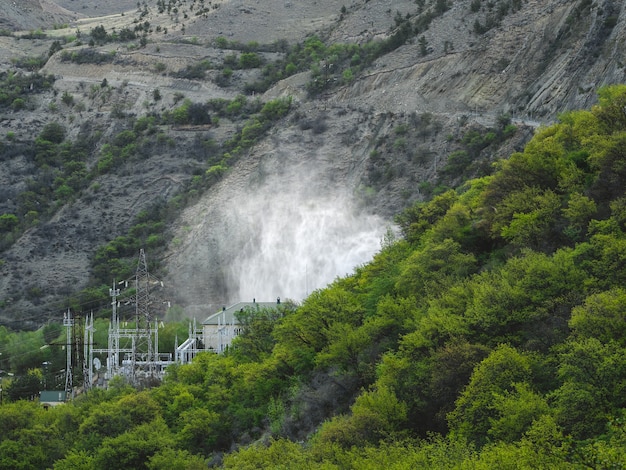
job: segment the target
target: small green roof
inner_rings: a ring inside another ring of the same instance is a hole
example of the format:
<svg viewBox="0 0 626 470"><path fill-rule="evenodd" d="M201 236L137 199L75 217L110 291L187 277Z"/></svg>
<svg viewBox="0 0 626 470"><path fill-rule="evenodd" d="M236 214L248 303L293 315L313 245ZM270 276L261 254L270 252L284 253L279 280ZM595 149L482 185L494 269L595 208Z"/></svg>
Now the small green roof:
<svg viewBox="0 0 626 470"><path fill-rule="evenodd" d="M279 299L275 302L240 302L228 307L224 307L221 311L215 313L206 318L202 323L204 325L231 324L238 324L235 314L243 311L247 309L254 309L258 310L265 309L275 309L281 304Z"/></svg>
<svg viewBox="0 0 626 470"><path fill-rule="evenodd" d="M40 391L40 402L50 403L61 402L65 402L67 397L67 392L64 390L60 390L56 391Z"/></svg>

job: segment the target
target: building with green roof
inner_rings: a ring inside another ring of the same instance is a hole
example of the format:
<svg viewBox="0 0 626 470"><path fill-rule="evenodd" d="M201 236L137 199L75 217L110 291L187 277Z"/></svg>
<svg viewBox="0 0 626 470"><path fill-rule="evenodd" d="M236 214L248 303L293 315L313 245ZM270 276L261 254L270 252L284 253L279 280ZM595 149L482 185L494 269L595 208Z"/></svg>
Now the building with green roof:
<svg viewBox="0 0 626 470"><path fill-rule="evenodd" d="M202 323L202 340L205 350L211 350L220 353L230 346L233 339L241 333L241 326L237 318L237 313L242 313L247 310L259 311L265 309L276 309L280 304L280 297L274 302L257 302L254 298L252 302L239 302L229 307L225 307L220 311L213 314L206 318Z"/></svg>

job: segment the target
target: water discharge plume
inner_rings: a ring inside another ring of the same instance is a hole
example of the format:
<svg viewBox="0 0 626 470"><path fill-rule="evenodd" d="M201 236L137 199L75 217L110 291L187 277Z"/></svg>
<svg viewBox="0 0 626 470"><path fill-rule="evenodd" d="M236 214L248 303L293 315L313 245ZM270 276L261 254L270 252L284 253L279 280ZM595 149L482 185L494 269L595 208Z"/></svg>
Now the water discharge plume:
<svg viewBox="0 0 626 470"><path fill-rule="evenodd" d="M229 224L239 229L236 237L241 240L240 249L230 264L230 278L240 300L258 299L269 300L279 297L301 301L313 290L324 287L338 277L352 273L355 267L369 261L380 248L386 225L380 217L364 213L356 208L353 198L341 190L330 190L326 187L323 192L313 185L287 188L268 184L262 192L258 192L244 201L232 201Z"/></svg>
<svg viewBox="0 0 626 470"><path fill-rule="evenodd" d="M361 167L343 164L341 159L332 158L333 149L313 148L310 154L300 155L286 144L281 146L268 145L265 152L247 161L241 161L236 170L229 173L202 201L185 211L177 245L168 261L168 269L174 298L185 306L186 315L202 320L212 312L240 301L274 301L278 298L301 301L314 290L323 288L336 279L353 273L356 267L370 261L379 250L391 223L364 205L356 190L361 181Z"/></svg>

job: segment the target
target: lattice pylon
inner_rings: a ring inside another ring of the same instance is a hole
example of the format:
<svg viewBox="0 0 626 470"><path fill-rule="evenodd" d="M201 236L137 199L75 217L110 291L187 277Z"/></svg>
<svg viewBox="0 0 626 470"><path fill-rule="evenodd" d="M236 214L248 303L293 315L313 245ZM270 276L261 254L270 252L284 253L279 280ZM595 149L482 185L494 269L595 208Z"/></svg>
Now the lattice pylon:
<svg viewBox="0 0 626 470"><path fill-rule="evenodd" d="M68 397L72 396L73 388L73 362L72 358L73 354L73 334L72 330L74 326L74 322L69 308L66 313L64 313L63 325L66 329L66 342L65 346L66 352L66 373L65 390Z"/></svg>
<svg viewBox="0 0 626 470"><path fill-rule="evenodd" d="M135 303L136 307L135 317L137 333L135 344L132 367L134 372L137 365L137 354L139 350L145 351L146 357L147 372L150 377L155 376L156 368L153 346L152 323L150 292L150 279L144 250L141 248L136 273L135 285L136 291L136 299Z"/></svg>

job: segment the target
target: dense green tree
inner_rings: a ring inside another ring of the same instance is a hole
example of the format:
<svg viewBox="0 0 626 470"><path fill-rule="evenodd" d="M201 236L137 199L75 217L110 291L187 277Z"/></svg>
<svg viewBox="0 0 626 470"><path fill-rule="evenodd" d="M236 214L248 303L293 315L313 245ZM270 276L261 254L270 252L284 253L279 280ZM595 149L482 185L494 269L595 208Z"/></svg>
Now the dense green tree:
<svg viewBox="0 0 626 470"><path fill-rule="evenodd" d="M12 439L0 442L0 468L5 469L22 469L45 468L51 467L54 462L62 457L65 449L65 444L59 437L54 427L48 426L44 419L42 419L31 427L26 427L16 431Z"/></svg>
<svg viewBox="0 0 626 470"><path fill-rule="evenodd" d="M483 360L489 353L488 347L478 344L472 344L462 339L455 338L433 351L429 369L428 396L429 406L427 410L427 416L432 421L431 428L444 433L447 429L446 422L446 415L454 409L456 399L469 381L475 366Z"/></svg>
<svg viewBox="0 0 626 470"><path fill-rule="evenodd" d="M98 446L102 439L115 436L127 429L131 426L129 417L115 406L114 404L105 402L94 409L80 424L80 433L85 446L90 450Z"/></svg>
<svg viewBox="0 0 626 470"><path fill-rule="evenodd" d="M483 272L471 280L468 286L471 292L471 299L464 308L467 320L477 339L486 344L492 344L500 342L511 342L529 347L546 349L554 342L563 339L567 331L566 319L570 308L582 299L586 275L577 265L570 251L565 250L550 256L528 251L522 255L511 259L501 269Z"/></svg>
<svg viewBox="0 0 626 470"><path fill-rule="evenodd" d="M19 402L9 404L5 406L0 406L0 426L3 431L0 437L0 441L11 439L19 430L34 426L41 415L42 410L37 403L29 401L17 401Z"/></svg>
<svg viewBox="0 0 626 470"><path fill-rule="evenodd" d="M599 104L592 109L593 114L597 117L603 127L604 132L609 133L622 131L626 129L626 115L625 111L626 99L626 85L621 84L608 87L604 87L598 90Z"/></svg>
<svg viewBox="0 0 626 470"><path fill-rule="evenodd" d="M468 468L487 470L498 468L525 469L529 470L538 468L565 469L572 468L572 464L568 461L571 450L569 443L551 417L547 415L543 415L533 423L522 439L514 443L498 442L485 446L480 452L464 462Z"/></svg>
<svg viewBox="0 0 626 470"><path fill-rule="evenodd" d="M239 360L246 361L259 361L267 357L271 352L275 343L273 336L273 329L279 319L288 311L293 309L293 307L284 307L279 310L271 309L265 309L255 310L247 308L236 314L237 319L241 328L241 332L234 340L232 346L232 354L236 355Z"/></svg>
<svg viewBox="0 0 626 470"><path fill-rule="evenodd" d="M177 450L169 448L165 448L151 456L147 465L148 470L169 470L173 468L189 470L203 470L207 468L207 464L206 460L200 456L194 455L184 450Z"/></svg>
<svg viewBox="0 0 626 470"><path fill-rule="evenodd" d="M462 253L460 245L451 239L447 239L439 243L434 243L426 245L423 250L415 250L402 264L403 268L396 285L398 294L405 297L411 295L417 298L428 298L430 294L435 294L442 291L460 279L466 277L476 269L476 258L471 254Z"/></svg>
<svg viewBox="0 0 626 470"><path fill-rule="evenodd" d="M448 192L435 197L431 201L424 203L418 203L405 211L396 218L406 239L411 242L417 241L422 234L433 226L438 220L444 216L458 197L457 193L453 191L446 191Z"/></svg>
<svg viewBox="0 0 626 470"><path fill-rule="evenodd" d="M512 443L518 441L530 427L534 421L545 415L550 414L550 409L546 399L532 390L528 384L523 383L515 383L512 391L506 391L502 393L495 393L493 397L493 408L495 412L495 416L491 422L491 426L487 434L491 440Z"/></svg>
<svg viewBox="0 0 626 470"><path fill-rule="evenodd" d="M147 469L149 461L154 455L168 447L173 447L174 443L171 433L161 418L157 418L153 421L142 424L115 437L104 438L95 455L94 464L95 469L111 470L116 469L123 470L131 468L136 469Z"/></svg>
<svg viewBox="0 0 626 470"><path fill-rule="evenodd" d="M578 248L580 252L580 261L593 276L594 280L594 288L600 290L608 290L615 286L622 285L626 280L626 238L617 225L614 220L610 219L601 223L595 224L592 229L595 232L590 239L589 244L580 244Z"/></svg>
<svg viewBox="0 0 626 470"><path fill-rule="evenodd" d="M194 453L200 453L204 455L209 455L212 450L222 448L229 443L228 434L229 429L225 424L223 417L217 413L200 407L191 407L186 410L181 412L178 418L179 422L177 426L178 430L175 438L179 446L184 449Z"/></svg>
<svg viewBox="0 0 626 470"><path fill-rule="evenodd" d="M12 230L19 225L19 219L16 215L12 214L5 213L5 214L0 215L0 232L8 232Z"/></svg>
<svg viewBox="0 0 626 470"><path fill-rule="evenodd" d="M223 467L226 469L249 470L264 468L275 468L296 469L319 468L323 470L337 469L338 467L334 465L327 465L316 462L314 458L307 454L300 444L284 439L272 441L268 447L260 445L255 445L242 449L235 453L225 457Z"/></svg>
<svg viewBox="0 0 626 470"><path fill-rule="evenodd" d="M577 438L582 439L601 434L607 423L610 416L626 406L626 401L623 392L626 388L626 365L623 360L625 350L615 342L603 343L594 337L571 340L559 346L559 359L558 378L562 381L562 385L552 393L552 399L555 409L557 422L568 432Z"/></svg>
<svg viewBox="0 0 626 470"><path fill-rule="evenodd" d="M381 440L391 438L397 431L403 427L407 417L407 409L406 404L398 400L394 392L384 385L358 395L357 401L351 406L351 415L340 415L325 423L321 426L315 440L315 445L322 446L332 443L337 443L346 449L354 445L362 445L366 443L375 443Z"/></svg>
<svg viewBox="0 0 626 470"><path fill-rule="evenodd" d="M498 234L507 241L518 247L526 247L534 249L550 249L557 245L559 241L557 238L559 233L554 226L554 221L558 214L562 204L557 194L550 190L540 190L535 187L529 187L524 190L513 194L505 199L500 206L498 212L506 221L506 225L502 226ZM494 231L498 228L499 224L494 224Z"/></svg>
<svg viewBox="0 0 626 470"><path fill-rule="evenodd" d="M581 238L587 235L587 227L591 219L597 212L597 205L593 200L579 193L574 192L570 196L567 206L562 209L563 214L569 223L568 230L571 237Z"/></svg>
<svg viewBox="0 0 626 470"><path fill-rule="evenodd" d="M285 359L295 371L311 367L314 355L329 345L334 335L333 328L338 324L344 324L349 327L359 325L363 318L363 309L354 297L339 282L323 291L314 291L294 314L286 317L275 329L276 338L292 350L291 357ZM302 362L303 358L306 362Z"/></svg>
<svg viewBox="0 0 626 470"><path fill-rule="evenodd" d="M624 422L624 412L622 411L610 420L605 433L598 438L585 443L578 450L575 461L582 466L592 468L620 468L623 464L626 458L626 428Z"/></svg>
<svg viewBox="0 0 626 470"><path fill-rule="evenodd" d="M200 399L203 395L202 391L194 387L173 381L169 375L167 382L157 389L152 391L152 395L159 404L163 416L167 423L171 428L175 428L177 422L179 422L179 417L184 411L192 409L196 400Z"/></svg>
<svg viewBox="0 0 626 470"><path fill-rule="evenodd" d="M409 245L401 241L395 242L395 234L388 230L382 244L382 250L374 256L373 260L366 266L357 267L353 284L349 287L352 293L357 294L359 300L365 309L365 317L377 314L378 305L381 299L391 296L395 297L396 293L394 286L400 273L401 262L410 252Z"/></svg>
<svg viewBox="0 0 626 470"><path fill-rule="evenodd" d="M67 453L64 458L56 461L53 467L54 470L94 470L94 457L85 451L76 451L72 450Z"/></svg>
<svg viewBox="0 0 626 470"><path fill-rule="evenodd" d="M65 140L66 132L65 128L57 122L51 122L45 125L39 136L39 139L56 144L60 144Z"/></svg>
<svg viewBox="0 0 626 470"><path fill-rule="evenodd" d="M111 400L104 401L90 410L80 424L79 430L83 444L88 449L95 449L103 439L115 437L129 429L153 420L161 414L156 402L148 392L128 393L128 390L122 390L122 395Z"/></svg>
<svg viewBox="0 0 626 470"><path fill-rule="evenodd" d="M6 393L9 399L13 401L20 400L32 400L39 395L39 393L42 389L42 375L40 371L32 370L25 374L15 377L6 388Z"/></svg>
<svg viewBox="0 0 626 470"><path fill-rule="evenodd" d="M589 157L589 161L592 168L598 173L590 192L596 203L601 204L602 213L606 214L610 201L617 198L624 196L624 184L626 181L626 170L624 166L626 155L624 148L626 144L626 135L622 132L607 136L603 136L603 138L593 150Z"/></svg>
<svg viewBox="0 0 626 470"><path fill-rule="evenodd" d="M584 439L601 433L608 418L604 411L607 405L597 387L587 383L580 384L574 381L566 381L559 389L552 393L550 397L554 407L555 419L560 426L577 439Z"/></svg>
<svg viewBox="0 0 626 470"><path fill-rule="evenodd" d="M475 368L469 383L460 395L456 403L456 407L448 416L451 431L456 435L478 445L483 445L489 441L489 432L498 420L503 418L496 405L496 397L509 394L515 391L520 394L520 385L532 380L532 360L530 356L521 353L506 344L497 348ZM530 415L535 413L531 408ZM522 386L521 390L528 390ZM507 425L502 423L503 428Z"/></svg>
<svg viewBox="0 0 626 470"><path fill-rule="evenodd" d="M626 291L619 286L610 290L587 297L583 305L578 306L573 309L569 324L576 334L582 337L595 338L604 343L615 341L619 343L622 347L626 347L626 338L624 334L626 330Z"/></svg>
<svg viewBox="0 0 626 470"><path fill-rule="evenodd" d="M0 427L2 431L0 438L0 468L15 469L47 468L51 467L55 460L60 459L71 444L66 440L62 424L58 419L58 414L52 410L48 412L37 401L29 401L21 400L14 403L4 403L0 408Z"/></svg>

